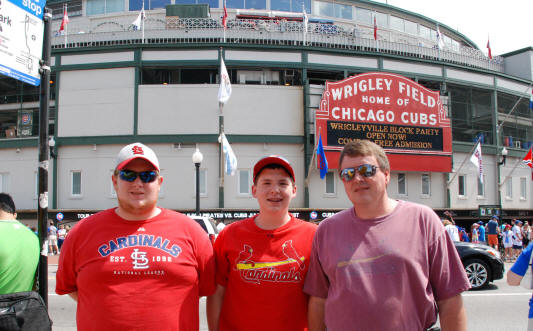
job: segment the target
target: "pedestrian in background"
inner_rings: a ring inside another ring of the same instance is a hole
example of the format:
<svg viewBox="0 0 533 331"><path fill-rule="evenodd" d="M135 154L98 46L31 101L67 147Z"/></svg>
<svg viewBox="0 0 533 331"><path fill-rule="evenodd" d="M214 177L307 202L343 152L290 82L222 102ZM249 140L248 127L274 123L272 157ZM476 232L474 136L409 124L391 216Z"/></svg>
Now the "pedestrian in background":
<svg viewBox="0 0 533 331"><path fill-rule="evenodd" d="M528 221L524 221L524 223L521 229L522 233L523 248L528 246L531 239L530 237L531 235L531 230Z"/></svg>
<svg viewBox="0 0 533 331"><path fill-rule="evenodd" d="M211 243L200 225L185 215L156 206L163 178L160 174L159 160L153 150L139 142L126 146L119 152L111 179L117 196L118 206L92 215L78 222L66 236L56 276L56 293L69 295L77 301L77 330L199 330L199 297L212 294L215 288L214 275L215 268L213 251Z"/></svg>
<svg viewBox="0 0 533 331"><path fill-rule="evenodd" d="M486 239L486 235L485 237L486 231L483 221L482 223L481 219L479 222L478 220L478 229L479 243L483 244L487 244Z"/></svg>
<svg viewBox="0 0 533 331"><path fill-rule="evenodd" d="M490 221L488 222L486 227L487 235L488 245L496 249L498 249L499 245L498 244L498 237L500 233L500 229L497 222L498 218L497 216L492 216Z"/></svg>
<svg viewBox="0 0 533 331"><path fill-rule="evenodd" d="M47 230L47 234L48 248L49 249L48 253L52 255L59 254L58 240L57 233L58 230L53 221L50 221L50 224Z"/></svg>

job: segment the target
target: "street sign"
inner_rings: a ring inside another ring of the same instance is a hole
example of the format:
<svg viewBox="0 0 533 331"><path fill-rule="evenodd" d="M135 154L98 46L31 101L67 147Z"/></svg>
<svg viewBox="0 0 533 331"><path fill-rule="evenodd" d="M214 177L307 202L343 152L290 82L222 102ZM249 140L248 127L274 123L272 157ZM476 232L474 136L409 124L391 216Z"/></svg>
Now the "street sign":
<svg viewBox="0 0 533 331"><path fill-rule="evenodd" d="M43 13L45 4L45 0L0 0L0 73L13 78L35 86L40 85L40 75L39 71L42 54L44 25L43 22Z"/></svg>

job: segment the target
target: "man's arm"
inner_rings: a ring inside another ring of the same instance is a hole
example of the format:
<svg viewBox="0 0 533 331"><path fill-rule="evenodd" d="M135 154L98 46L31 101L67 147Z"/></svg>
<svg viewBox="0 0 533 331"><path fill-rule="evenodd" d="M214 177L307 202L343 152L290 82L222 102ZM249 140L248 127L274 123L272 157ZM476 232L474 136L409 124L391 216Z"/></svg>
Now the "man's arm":
<svg viewBox="0 0 533 331"><path fill-rule="evenodd" d="M68 293L68 294L73 300L77 302L78 300L78 292L76 291L74 292Z"/></svg>
<svg viewBox="0 0 533 331"><path fill-rule="evenodd" d="M308 317L309 331L322 331L326 330L325 325L324 315L325 307L325 303L326 299L318 297L311 296L309 300L308 307Z"/></svg>
<svg viewBox="0 0 533 331"><path fill-rule="evenodd" d="M218 285L213 295L207 297L206 305L206 309L207 317L208 327L210 331L217 331L219 328L219 319L225 292L225 286Z"/></svg>
<svg viewBox="0 0 533 331"><path fill-rule="evenodd" d="M439 312L439 316L441 328L442 331L467 331L467 326L466 311L465 311L463 303L461 294L459 294L450 298L438 301L437 304Z"/></svg>
<svg viewBox="0 0 533 331"><path fill-rule="evenodd" d="M518 286L523 278L523 277L517 274L511 270L510 269L507 273L506 277L508 285L513 286Z"/></svg>

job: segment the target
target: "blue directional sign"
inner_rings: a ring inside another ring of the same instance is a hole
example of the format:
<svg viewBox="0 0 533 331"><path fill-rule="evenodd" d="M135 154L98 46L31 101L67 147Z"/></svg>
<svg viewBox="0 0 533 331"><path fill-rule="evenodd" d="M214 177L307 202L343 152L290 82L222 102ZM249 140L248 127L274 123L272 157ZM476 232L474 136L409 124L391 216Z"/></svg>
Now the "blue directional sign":
<svg viewBox="0 0 533 331"><path fill-rule="evenodd" d="M40 85L39 62L42 56L43 38L44 24L42 19L46 0L0 0L0 73L32 85L36 86Z"/></svg>

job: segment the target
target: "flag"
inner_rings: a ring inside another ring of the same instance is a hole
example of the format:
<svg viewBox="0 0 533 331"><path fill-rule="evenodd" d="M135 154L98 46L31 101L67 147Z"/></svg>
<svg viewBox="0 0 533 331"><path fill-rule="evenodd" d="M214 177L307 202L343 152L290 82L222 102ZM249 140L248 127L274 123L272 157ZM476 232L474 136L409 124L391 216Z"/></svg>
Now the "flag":
<svg viewBox="0 0 533 331"><path fill-rule="evenodd" d="M532 150L533 146L532 148L531 146L527 154L524 158L522 162L531 168L532 174L532 181L533 179L533 163Z"/></svg>
<svg viewBox="0 0 533 331"><path fill-rule="evenodd" d="M307 34L308 26L308 17L306 12L305 9L304 5L302 5L303 15L303 31L305 36Z"/></svg>
<svg viewBox="0 0 533 331"><path fill-rule="evenodd" d="M223 58L221 57L220 83L220 85L218 95L218 101L223 104L225 104L229 99L231 95L232 91L231 83L229 77Z"/></svg>
<svg viewBox="0 0 533 331"><path fill-rule="evenodd" d="M437 46L439 49L443 49L445 45L444 42L443 36L440 31L439 27L437 25Z"/></svg>
<svg viewBox="0 0 533 331"><path fill-rule="evenodd" d="M533 110L533 89L532 87L531 94L529 104L530 111L531 110Z"/></svg>
<svg viewBox="0 0 533 331"><path fill-rule="evenodd" d="M318 167L320 171L320 179L324 179L328 171L328 164L322 142L321 135L319 135L319 137L317 149L317 159Z"/></svg>
<svg viewBox="0 0 533 331"><path fill-rule="evenodd" d="M228 16L226 4L226 1L224 0L223 5L224 12L222 20L222 24L225 30L227 27L227 20Z"/></svg>
<svg viewBox="0 0 533 331"><path fill-rule="evenodd" d="M144 2L141 10L138 16L132 24L134 26L134 30L142 29L141 28L141 22L145 22L144 21L146 18L146 16L144 8Z"/></svg>
<svg viewBox="0 0 533 331"><path fill-rule="evenodd" d="M492 56L490 44L490 40L488 40L487 43L486 48L487 46L488 52L488 58L491 59L492 59Z"/></svg>
<svg viewBox="0 0 533 331"><path fill-rule="evenodd" d="M59 30L59 32L64 32L67 24L69 23L69 20L67 11L67 7L65 5L64 7L64 13L61 24Z"/></svg>
<svg viewBox="0 0 533 331"><path fill-rule="evenodd" d="M483 172L482 159L481 144L482 143L478 142L471 157L470 156L470 161L477 167L479 176L480 182L483 183Z"/></svg>
<svg viewBox="0 0 533 331"><path fill-rule="evenodd" d="M374 39L377 40L377 32L378 30L376 17L374 14L374 25L373 27Z"/></svg>
<svg viewBox="0 0 533 331"><path fill-rule="evenodd" d="M219 143L222 143L223 151L225 155L225 173L232 176L235 175L237 168L237 159L224 133L222 133L219 138Z"/></svg>

